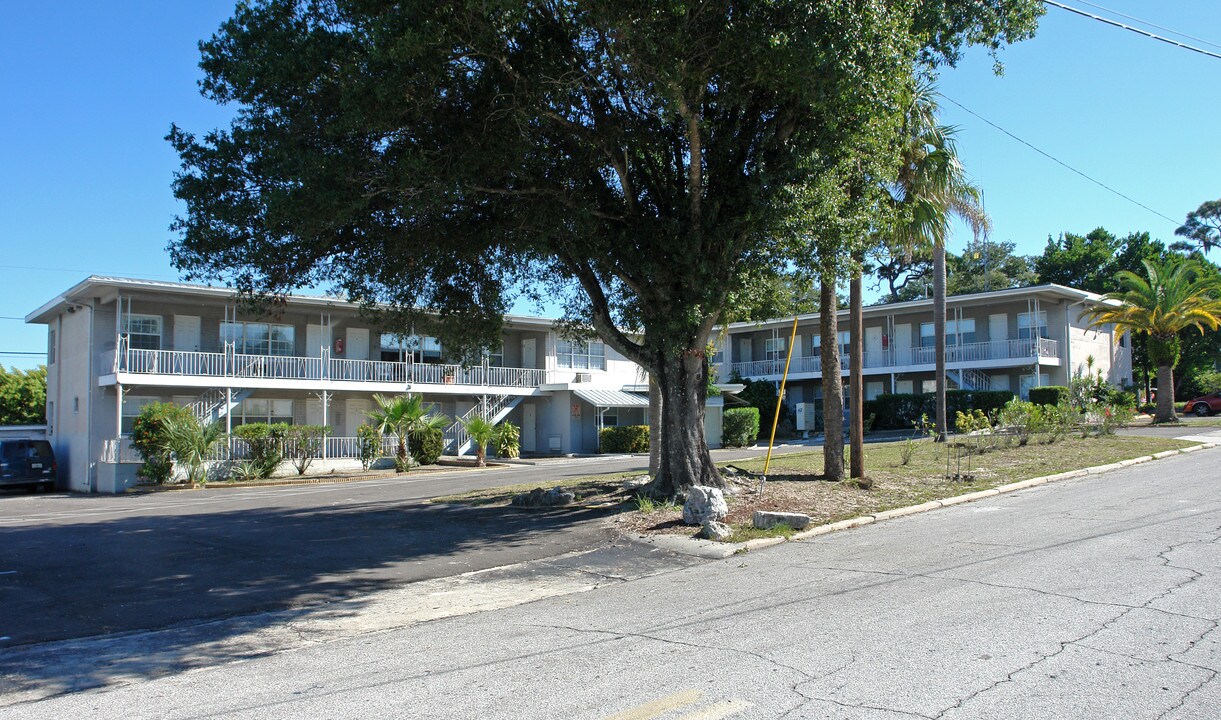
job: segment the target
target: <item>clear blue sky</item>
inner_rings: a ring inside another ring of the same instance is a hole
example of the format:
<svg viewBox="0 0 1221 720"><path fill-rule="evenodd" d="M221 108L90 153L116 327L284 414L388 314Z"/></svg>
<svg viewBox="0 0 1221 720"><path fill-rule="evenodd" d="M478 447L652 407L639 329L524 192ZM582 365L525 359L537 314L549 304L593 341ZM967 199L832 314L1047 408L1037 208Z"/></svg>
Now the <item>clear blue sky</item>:
<svg viewBox="0 0 1221 720"><path fill-rule="evenodd" d="M198 95L197 41L210 35L234 7L230 0L83 2L10 3L0 28L0 258L0 316L21 317L92 272L160 279L176 279L164 250L177 206L169 191L177 159L163 138L172 122L196 132L224 124L230 111L210 105ZM996 78L986 53L971 53L958 68L942 73L941 92L1034 145L1176 221L1172 223L1106 192L946 102L943 119L960 127L960 151L965 164L985 191L987 208L995 223L994 239L1015 241L1021 253L1040 253L1048 235L1103 226L1119 234L1141 229L1167 240L1182 217L1206 199L1221 198L1221 61L1169 46L1050 7L1036 38L1001 51L1006 73ZM1221 2L1203 0L1150 3L1137 0L1098 0L1097 4L1221 44ZM45 350L45 329L0 318L0 352ZM0 364L30 367L42 359L0 354ZM951 250L962 249L970 235L960 230L951 242Z"/></svg>

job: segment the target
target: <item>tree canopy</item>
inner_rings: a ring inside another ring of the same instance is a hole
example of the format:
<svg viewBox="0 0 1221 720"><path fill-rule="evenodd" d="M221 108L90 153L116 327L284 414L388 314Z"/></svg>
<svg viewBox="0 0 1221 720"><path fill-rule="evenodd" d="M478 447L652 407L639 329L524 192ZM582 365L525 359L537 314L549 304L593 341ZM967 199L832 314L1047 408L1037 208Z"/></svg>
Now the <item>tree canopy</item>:
<svg viewBox="0 0 1221 720"><path fill-rule="evenodd" d="M171 250L175 264L193 277L224 277L243 290L277 293L302 285L326 284L358 301L388 303L398 323L431 324L455 348L491 343L515 289L542 280L551 296L565 297L569 317L654 374L665 399L660 478L668 488L716 480L702 435L704 352L710 330L739 304L751 305L753 284L814 262L813 237L826 242L867 231L875 196L851 191L892 168L901 113L916 68L955 62L965 45L997 46L1030 35L1043 8L1034 0L839 2L533 2L267 0L241 4L216 35L201 44L204 95L239 107L231 127L198 137L176 126L168 136L183 161L173 189L186 206Z"/></svg>
<svg viewBox="0 0 1221 720"><path fill-rule="evenodd" d="M1221 245L1221 199L1204 202L1194 211L1187 215L1185 223L1175 231L1177 235L1187 238L1189 242L1194 244L1200 251L1207 253L1212 249Z"/></svg>
<svg viewBox="0 0 1221 720"><path fill-rule="evenodd" d="M0 425L25 425L46 423L46 389L47 371L45 365L26 371L15 368L6 369L0 366Z"/></svg>

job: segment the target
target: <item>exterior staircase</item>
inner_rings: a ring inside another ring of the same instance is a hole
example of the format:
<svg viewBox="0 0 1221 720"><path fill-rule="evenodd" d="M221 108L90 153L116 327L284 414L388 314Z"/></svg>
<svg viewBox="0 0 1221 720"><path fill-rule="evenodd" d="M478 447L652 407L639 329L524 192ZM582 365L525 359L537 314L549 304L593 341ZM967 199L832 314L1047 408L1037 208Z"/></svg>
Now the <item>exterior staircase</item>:
<svg viewBox="0 0 1221 720"><path fill-rule="evenodd" d="M476 416L482 417L490 423L494 425L505 419L509 414L521 401L524 396L518 395L499 395L482 400L453 423L444 431L445 446L448 450L459 456L474 448L474 443L464 429L462 420L469 420Z"/></svg>
<svg viewBox="0 0 1221 720"><path fill-rule="evenodd" d="M981 371L970 368L965 368L956 370L946 370L947 377L955 383L959 389L966 390L988 390L990 383L990 379L989 375Z"/></svg>
<svg viewBox="0 0 1221 720"><path fill-rule="evenodd" d="M255 392L251 389L233 390L230 401L224 389L211 388L196 398L188 407L201 424L205 425L214 422L223 418L230 412L243 400L251 396Z"/></svg>

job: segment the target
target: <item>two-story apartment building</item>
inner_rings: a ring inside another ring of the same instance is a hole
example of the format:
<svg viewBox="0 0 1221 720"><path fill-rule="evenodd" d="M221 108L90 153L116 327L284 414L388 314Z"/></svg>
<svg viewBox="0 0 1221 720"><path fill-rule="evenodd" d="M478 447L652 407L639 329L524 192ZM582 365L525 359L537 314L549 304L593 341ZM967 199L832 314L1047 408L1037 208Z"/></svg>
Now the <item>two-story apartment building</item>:
<svg viewBox="0 0 1221 720"><path fill-rule="evenodd" d="M571 341L560 336L549 318L506 316L501 345L475 365L454 362L436 337L385 334L356 305L330 297L290 296L271 313L248 311L231 290L190 284L91 276L28 315L26 321L48 326L48 436L56 450L64 486L72 490L115 492L135 483L138 460L127 436L142 407L154 401L171 401L191 408L202 421L223 421L228 428L248 422L280 422L328 425L333 429L325 444L326 463L357 457L356 429L374 407L373 394L416 393L455 421L446 434L449 453L469 452L469 443L455 419L479 414L496 423L507 419L520 427L523 454L560 454L597 452L599 428L617 424L645 424L647 413L647 375L603 343ZM721 398L710 398L706 432L711 446L719 446Z"/></svg>
<svg viewBox="0 0 1221 720"><path fill-rule="evenodd" d="M1131 356L1127 337L1121 340L1110 328L1090 329L1083 313L1102 301L1099 295L1056 285L1045 285L950 297L947 301L946 341L949 388L1008 390L1024 397L1032 386L1068 385L1071 377L1085 372L1090 361L1109 383L1120 385L1132 382ZM867 400L884 393L932 392L935 388L933 303L928 299L864 307L864 391ZM718 338L716 362L719 380L726 381L736 374L742 378L779 381L784 369L793 321L792 317L757 323L739 323L728 326ZM819 318L817 313L799 316L786 394L788 403L814 402L822 397ZM848 315L845 309L838 314L842 377L848 376Z"/></svg>

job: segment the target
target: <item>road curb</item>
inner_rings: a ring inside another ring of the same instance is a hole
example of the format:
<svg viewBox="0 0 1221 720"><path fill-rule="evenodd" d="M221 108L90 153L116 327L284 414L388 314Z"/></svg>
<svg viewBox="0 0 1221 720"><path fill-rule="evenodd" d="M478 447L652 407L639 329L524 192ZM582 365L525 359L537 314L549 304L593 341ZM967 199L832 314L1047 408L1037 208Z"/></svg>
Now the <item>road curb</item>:
<svg viewBox="0 0 1221 720"><path fill-rule="evenodd" d="M720 543L683 536L652 536L648 539L640 538L636 542L658 545L669 551L713 559L725 559L742 552L764 548L792 541L802 541L878 522L922 513L1065 480L1104 473L1181 454L1219 447L1220 443L1200 443L1182 449L1166 451L1112 463L1023 480L994 488L852 518L794 533L788 537L759 538L741 543Z"/></svg>

